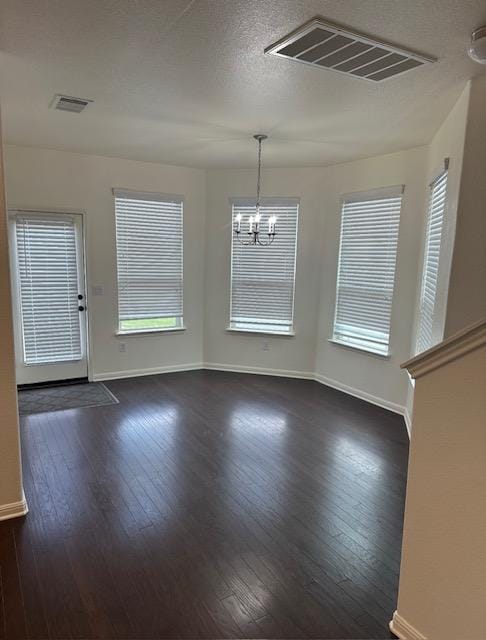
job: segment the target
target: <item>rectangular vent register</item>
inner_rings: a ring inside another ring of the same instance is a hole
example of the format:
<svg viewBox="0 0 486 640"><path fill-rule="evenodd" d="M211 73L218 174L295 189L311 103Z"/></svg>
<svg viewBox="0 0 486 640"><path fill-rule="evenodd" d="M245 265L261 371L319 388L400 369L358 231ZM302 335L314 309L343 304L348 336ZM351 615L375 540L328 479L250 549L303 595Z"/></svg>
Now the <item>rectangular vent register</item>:
<svg viewBox="0 0 486 640"><path fill-rule="evenodd" d="M316 18L266 49L266 53L327 69L376 82L381 81L436 61L436 59L424 56L371 38L345 29Z"/></svg>

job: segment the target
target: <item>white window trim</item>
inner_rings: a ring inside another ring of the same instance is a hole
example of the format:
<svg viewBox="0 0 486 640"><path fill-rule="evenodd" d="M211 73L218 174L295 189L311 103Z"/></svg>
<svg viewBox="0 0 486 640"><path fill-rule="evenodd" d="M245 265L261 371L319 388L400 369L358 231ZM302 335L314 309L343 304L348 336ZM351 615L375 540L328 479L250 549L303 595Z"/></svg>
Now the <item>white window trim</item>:
<svg viewBox="0 0 486 640"><path fill-rule="evenodd" d="M441 246L441 254L440 258L441 264L438 281L438 294L436 300L437 318L437 326L443 338L445 329L448 297L456 230L457 212L457 197L454 204L448 196L453 193L460 178L456 171L456 165L452 158L446 157L443 164L442 172L446 166L448 173L447 181L446 200L444 210L444 215ZM439 170L434 177L437 178Z"/></svg>
<svg viewBox="0 0 486 640"><path fill-rule="evenodd" d="M254 329L235 326L231 325L233 292L233 223L232 219L233 213L233 206L256 206L256 201L255 197L230 197L229 201L231 213L230 236L230 306L229 311L230 323L225 330L238 333L244 333L258 335L265 335L289 337L293 337L296 335L295 328L295 297L297 266L298 244L300 220L300 198L292 197L266 197L260 199L263 206L275 206L296 205L297 209L295 248L295 254L293 274L292 311L291 321L288 330L276 330Z"/></svg>
<svg viewBox="0 0 486 640"><path fill-rule="evenodd" d="M186 325L182 325L177 327L163 328L150 329L134 330L119 330L115 331L115 336L133 336L151 334L169 333L176 332L186 331L187 329Z"/></svg>
<svg viewBox="0 0 486 640"><path fill-rule="evenodd" d="M148 191L142 191L120 187L112 187L113 203L113 218L115 233L115 250L116 272L115 294L116 296L116 326L114 331L114 335L123 337L132 336L142 336L148 334L172 333L186 330L184 311L184 272L185 268L184 251L184 243L185 239L184 228L184 214L185 204L183 195ZM123 330L120 329L119 295L118 278L118 252L116 228L116 214L115 197L131 197L137 196L147 200L181 203L182 207L182 245L181 249L182 271L182 314L180 317L180 326L166 328Z"/></svg>
<svg viewBox="0 0 486 640"><path fill-rule="evenodd" d="M449 157L445 157L442 165L436 168L432 173L427 185L426 210L425 223L423 229L423 238L421 258L422 267L419 276L418 290L416 304L417 313L414 330L412 350L412 355L418 355L417 344L421 318L420 309L426 253L427 232L430 196L430 190L438 179L447 171L447 180L441 237L441 243L439 259L439 269L437 281L437 288L435 302L434 333L443 338L445 328L446 312L455 236L456 224L456 210L452 206L448 196L451 191L451 185L455 177L454 172L454 164Z"/></svg>
<svg viewBox="0 0 486 640"><path fill-rule="evenodd" d="M281 331L261 330L245 328L240 328L229 326L227 326L225 330L238 333L265 335L284 337L293 337L296 335L294 330L286 331Z"/></svg>
<svg viewBox="0 0 486 640"><path fill-rule="evenodd" d="M328 338L328 342L340 347L354 351L358 351L363 352L368 355L372 355L377 357L381 359L391 359L392 355L392 352L389 348L388 352L384 353L362 346L337 340L338 339L332 338Z"/></svg>
<svg viewBox="0 0 486 640"><path fill-rule="evenodd" d="M405 184L401 184L345 194L341 196L340 201L339 247L336 274L336 284L335 289L334 312L332 318L328 341L329 343L355 351L363 352L364 354L378 357L382 359L390 359L393 353L392 349L393 321L393 298L391 308L389 340L387 350L378 350L368 346L357 344L353 344L352 339L350 341L342 340L335 334L335 326L338 308L338 287L339 267L341 256L342 211L345 202L358 202L365 198L383 198L401 195L403 204L403 195L405 192ZM395 258L395 268L393 286L393 293L395 290L397 274L399 243L400 239L398 235L397 248L397 252Z"/></svg>

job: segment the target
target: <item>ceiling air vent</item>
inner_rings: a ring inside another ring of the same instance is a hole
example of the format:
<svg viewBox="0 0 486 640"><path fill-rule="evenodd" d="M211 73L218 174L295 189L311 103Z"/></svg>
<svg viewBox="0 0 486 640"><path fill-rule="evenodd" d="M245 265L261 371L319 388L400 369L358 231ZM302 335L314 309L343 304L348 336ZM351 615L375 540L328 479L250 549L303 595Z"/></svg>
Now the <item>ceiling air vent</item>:
<svg viewBox="0 0 486 640"><path fill-rule="evenodd" d="M93 100L80 98L58 94L53 97L54 98L50 106L55 109L60 110L67 111L75 113L79 113L83 111L89 103L93 102Z"/></svg>
<svg viewBox="0 0 486 640"><path fill-rule="evenodd" d="M301 27L276 43L266 48L264 52L274 55L323 68L378 82L405 72L436 60L368 37L316 18Z"/></svg>

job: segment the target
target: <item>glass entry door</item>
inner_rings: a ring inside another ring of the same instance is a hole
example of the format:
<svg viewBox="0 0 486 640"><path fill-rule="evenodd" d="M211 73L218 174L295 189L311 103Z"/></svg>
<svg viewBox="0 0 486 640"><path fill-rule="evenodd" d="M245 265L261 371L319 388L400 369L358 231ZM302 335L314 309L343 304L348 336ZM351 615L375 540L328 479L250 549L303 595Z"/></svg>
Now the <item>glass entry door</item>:
<svg viewBox="0 0 486 640"><path fill-rule="evenodd" d="M22 384L62 380L87 377L86 314L82 215L23 211L11 212L10 239L16 349L17 383Z"/></svg>

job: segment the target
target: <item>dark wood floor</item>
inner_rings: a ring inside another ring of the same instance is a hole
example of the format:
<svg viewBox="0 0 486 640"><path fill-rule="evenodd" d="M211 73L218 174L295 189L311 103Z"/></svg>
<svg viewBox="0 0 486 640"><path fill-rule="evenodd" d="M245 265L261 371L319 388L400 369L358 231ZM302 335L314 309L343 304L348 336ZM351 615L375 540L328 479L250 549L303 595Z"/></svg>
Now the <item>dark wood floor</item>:
<svg viewBox="0 0 486 640"><path fill-rule="evenodd" d="M403 418L313 382L218 372L198 371L115 381L106 384L121 401L118 405L27 416L22 419L25 488L30 510L27 517L0 523L0 638L391 638L387 626L396 604L408 444Z"/></svg>

